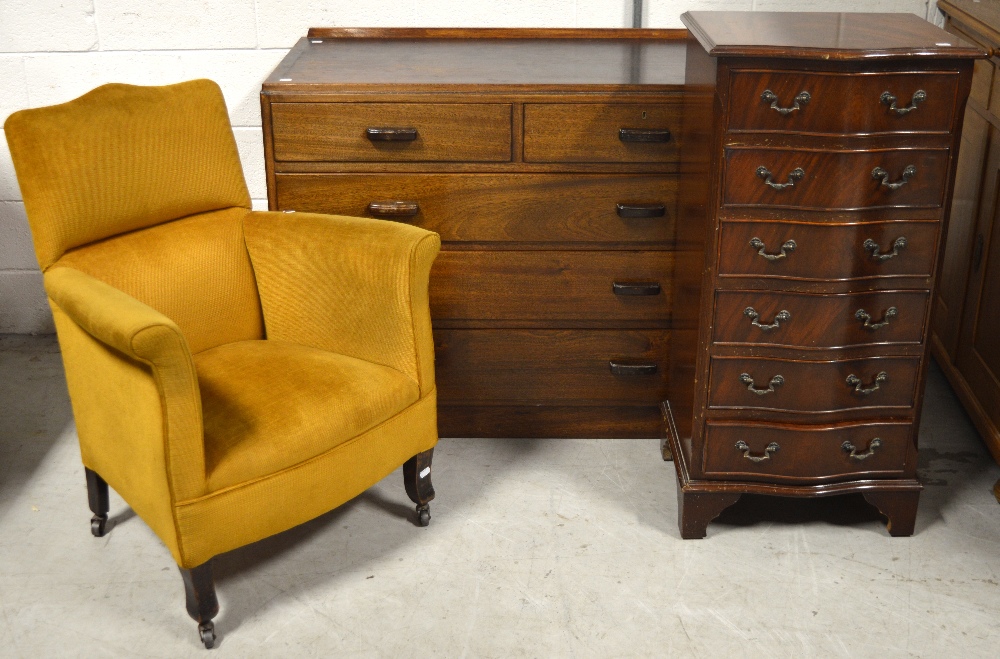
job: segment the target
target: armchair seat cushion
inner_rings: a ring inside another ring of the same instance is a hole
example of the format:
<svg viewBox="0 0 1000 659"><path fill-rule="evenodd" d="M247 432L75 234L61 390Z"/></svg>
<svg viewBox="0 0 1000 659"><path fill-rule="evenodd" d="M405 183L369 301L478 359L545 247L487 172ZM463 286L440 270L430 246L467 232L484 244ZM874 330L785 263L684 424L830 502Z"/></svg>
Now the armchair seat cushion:
<svg viewBox="0 0 1000 659"><path fill-rule="evenodd" d="M419 397L418 383L407 375L383 365L283 341L251 340L221 345L194 355L202 402L207 483L210 492L268 476L322 454L376 426L415 403Z"/></svg>

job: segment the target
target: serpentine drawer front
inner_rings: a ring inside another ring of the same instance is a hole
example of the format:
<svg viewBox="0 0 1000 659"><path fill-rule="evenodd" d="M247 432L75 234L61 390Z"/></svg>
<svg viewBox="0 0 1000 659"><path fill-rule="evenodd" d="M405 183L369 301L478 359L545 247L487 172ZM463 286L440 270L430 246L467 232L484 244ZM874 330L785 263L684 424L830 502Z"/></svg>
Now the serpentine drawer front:
<svg viewBox="0 0 1000 659"><path fill-rule="evenodd" d="M881 280L896 278L929 278L933 270L937 246L938 222L879 222L848 224L823 223L830 217L813 218L822 223L784 222L722 222L720 244L719 277L772 278L822 281Z"/></svg>
<svg viewBox="0 0 1000 659"><path fill-rule="evenodd" d="M658 437L661 433L659 402L666 398L672 342L690 329L674 327L672 285L676 236L678 151L685 51L683 30L398 29L314 29L292 49L263 86L261 96L269 209L340 214L413 224L440 233L443 247L431 273L430 302L435 337L439 432L444 437Z"/></svg>
<svg viewBox="0 0 1000 659"><path fill-rule="evenodd" d="M940 258L940 230L951 195L962 110L970 88L973 61L983 54L913 15L897 14L690 12L681 17L691 32L687 52L687 79L699 89L684 106L678 234L685 237L673 259L686 267L674 271L674 320L697 330L697 338L678 333L671 345L672 355L699 354L693 368L672 358L669 404L664 406L667 446L674 455L679 489L679 522L682 538L704 537L708 523L743 493L811 497L859 491L888 518L891 535L912 534L918 497L916 433L926 368L929 308Z"/></svg>
<svg viewBox="0 0 1000 659"><path fill-rule="evenodd" d="M952 129L959 82L958 72L877 73L867 72L845 73L836 72L768 71L739 70L732 73L730 85L731 111L729 131L766 131L841 135L915 131L947 133Z"/></svg>

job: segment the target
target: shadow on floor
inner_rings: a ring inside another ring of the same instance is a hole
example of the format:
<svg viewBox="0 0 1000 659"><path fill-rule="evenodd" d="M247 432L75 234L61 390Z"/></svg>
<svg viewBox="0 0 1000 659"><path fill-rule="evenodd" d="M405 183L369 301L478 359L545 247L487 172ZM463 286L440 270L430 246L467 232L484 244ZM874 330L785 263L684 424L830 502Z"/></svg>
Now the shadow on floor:
<svg viewBox="0 0 1000 659"><path fill-rule="evenodd" d="M0 335L0 437L0 523L5 516L6 507L15 501L17 492L24 489L61 436L72 431L73 421L58 345L55 336Z"/></svg>

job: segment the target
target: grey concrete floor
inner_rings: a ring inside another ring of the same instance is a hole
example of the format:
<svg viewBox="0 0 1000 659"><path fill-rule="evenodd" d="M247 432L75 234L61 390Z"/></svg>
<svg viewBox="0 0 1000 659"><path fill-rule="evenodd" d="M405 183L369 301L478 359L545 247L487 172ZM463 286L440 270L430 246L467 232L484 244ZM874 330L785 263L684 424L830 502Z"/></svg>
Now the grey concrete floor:
<svg viewBox="0 0 1000 659"><path fill-rule="evenodd" d="M209 656L199 645L195 625L185 614L181 580L168 552L122 500L112 493L113 531L102 540L91 537L83 473L56 343L52 337L0 337L0 656L283 657L287 656L436 657L834 657L997 657L1000 649L1000 508L990 490L999 473L937 369L931 370L921 432L921 478L925 485L913 538L889 538L876 511L855 496L813 501L745 497L711 525L706 540L681 541L677 532L674 468L659 459L657 441L443 439L435 453L433 520L427 529L409 523L410 506L398 472L342 508L286 533L221 556L215 562L221 612L216 621L221 640Z"/></svg>

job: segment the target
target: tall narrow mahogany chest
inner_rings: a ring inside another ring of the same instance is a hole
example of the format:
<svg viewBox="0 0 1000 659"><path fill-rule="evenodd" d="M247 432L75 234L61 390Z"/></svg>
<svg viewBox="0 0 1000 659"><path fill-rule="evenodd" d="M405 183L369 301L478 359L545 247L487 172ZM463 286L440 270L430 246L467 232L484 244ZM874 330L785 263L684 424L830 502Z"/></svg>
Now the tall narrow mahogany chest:
<svg viewBox="0 0 1000 659"><path fill-rule="evenodd" d="M917 432L927 359L929 317L974 59L984 54L913 15L894 14L689 12L682 17L688 31L680 204L675 258L673 344L669 403L663 406L678 478L679 522L682 538L704 537L709 522L746 492L811 498L859 491L888 518L891 535L911 535L921 486L917 479Z"/></svg>

